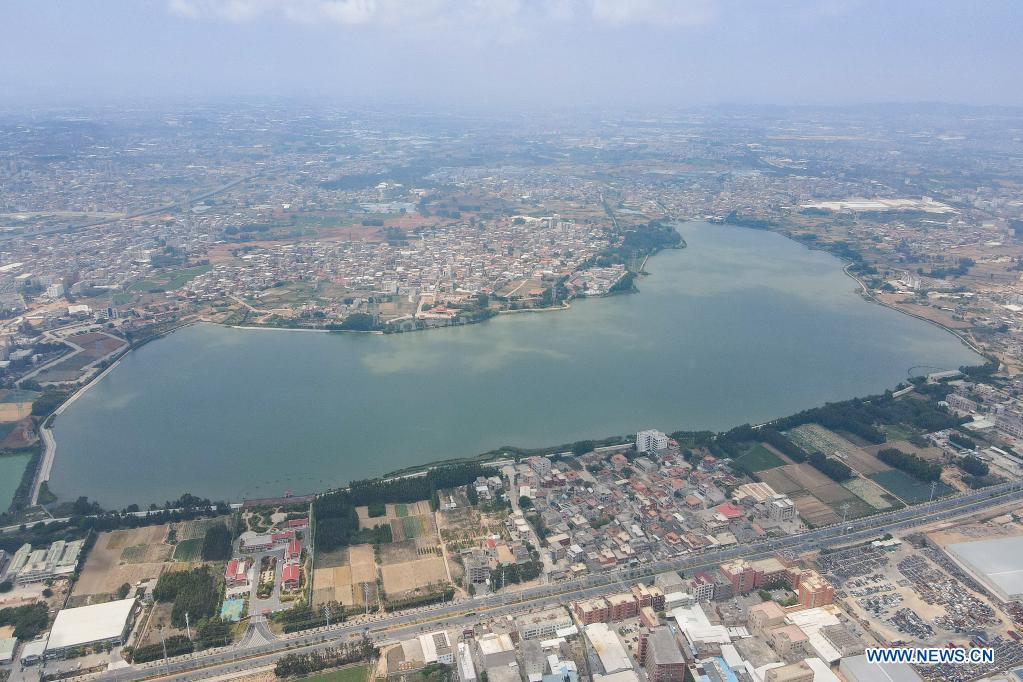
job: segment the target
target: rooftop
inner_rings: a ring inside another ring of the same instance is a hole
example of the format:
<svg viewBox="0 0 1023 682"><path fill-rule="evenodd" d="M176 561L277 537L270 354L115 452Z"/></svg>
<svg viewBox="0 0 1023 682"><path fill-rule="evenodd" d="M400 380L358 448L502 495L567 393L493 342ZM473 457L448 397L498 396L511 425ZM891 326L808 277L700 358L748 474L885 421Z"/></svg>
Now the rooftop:
<svg viewBox="0 0 1023 682"><path fill-rule="evenodd" d="M50 651L118 638L122 636L135 605L135 598L129 598L105 603L67 609L59 611L52 627L46 649Z"/></svg>

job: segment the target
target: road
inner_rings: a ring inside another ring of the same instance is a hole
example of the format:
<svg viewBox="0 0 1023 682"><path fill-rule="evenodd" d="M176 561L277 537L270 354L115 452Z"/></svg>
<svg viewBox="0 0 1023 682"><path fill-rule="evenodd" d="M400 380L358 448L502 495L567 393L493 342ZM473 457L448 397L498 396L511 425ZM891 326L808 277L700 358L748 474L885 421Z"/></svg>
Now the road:
<svg viewBox="0 0 1023 682"><path fill-rule="evenodd" d="M165 678L171 680L196 680L228 674L241 668L264 667L285 654L326 648L366 632L376 641L400 639L422 631L466 625L479 621L478 613L485 612L489 619L599 595L621 583L638 581L668 570L679 570L688 573L712 567L738 556L753 558L772 555L780 551L807 551L832 545L847 544L876 538L879 534L944 520L1020 499L1023 494L1020 482L1010 482L978 491L961 494L912 507L812 530L785 538L766 540L751 544L697 553L555 584L545 584L512 593L498 593L474 599L447 603L394 614L378 614L369 618L281 637L272 642L248 647L232 646L173 659L108 671L97 679L128 680L150 678Z"/></svg>

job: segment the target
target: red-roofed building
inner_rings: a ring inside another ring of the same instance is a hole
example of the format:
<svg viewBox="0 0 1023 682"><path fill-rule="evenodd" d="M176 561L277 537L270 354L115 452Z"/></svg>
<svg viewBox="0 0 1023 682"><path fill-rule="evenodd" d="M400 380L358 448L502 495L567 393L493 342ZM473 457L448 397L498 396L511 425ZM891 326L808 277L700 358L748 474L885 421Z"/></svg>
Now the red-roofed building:
<svg viewBox="0 0 1023 682"><path fill-rule="evenodd" d="M301 556L302 546L300 540L292 540L288 545L285 557L287 559L297 559Z"/></svg>
<svg viewBox="0 0 1023 682"><path fill-rule="evenodd" d="M299 563L285 563L283 568L280 573L280 588L286 590L297 590L299 587Z"/></svg>
<svg viewBox="0 0 1023 682"><path fill-rule="evenodd" d="M295 532L292 530L288 530L283 532L273 533L271 537L274 544L285 544L290 542L295 539Z"/></svg>
<svg viewBox="0 0 1023 682"><path fill-rule="evenodd" d="M307 527L309 524L309 520L306 516L305 518L293 519L289 520L287 523L288 528L294 529Z"/></svg>
<svg viewBox="0 0 1023 682"><path fill-rule="evenodd" d="M715 507L715 512L722 515L727 519L732 520L743 517L743 511L733 504L727 502Z"/></svg>
<svg viewBox="0 0 1023 682"><path fill-rule="evenodd" d="M248 582L248 575L249 561L245 559L232 558L228 563L225 573L225 580L228 587L233 587L243 585Z"/></svg>

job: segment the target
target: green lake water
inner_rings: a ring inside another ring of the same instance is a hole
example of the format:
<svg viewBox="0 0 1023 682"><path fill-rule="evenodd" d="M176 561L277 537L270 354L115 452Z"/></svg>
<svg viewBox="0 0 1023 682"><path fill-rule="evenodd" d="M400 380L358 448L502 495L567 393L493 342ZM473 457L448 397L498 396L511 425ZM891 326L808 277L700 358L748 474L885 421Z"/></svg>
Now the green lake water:
<svg viewBox="0 0 1023 682"><path fill-rule="evenodd" d="M694 222L679 227L689 246L650 258L638 294L573 302L569 311L500 316L483 324L398 335L354 335L189 326L127 355L116 369L72 404L54 423L58 449L50 486L63 499L86 495L110 507L170 500L185 492L221 499L310 492L425 462L471 455L504 445L539 446L634 432L639 429L725 429L744 422L756 423L830 401L883 391L915 373L979 363L982 359L942 328L863 300L836 258L769 232Z"/></svg>
<svg viewBox="0 0 1023 682"><path fill-rule="evenodd" d="M0 456L0 511L6 511L13 500L15 494L31 456L25 455Z"/></svg>

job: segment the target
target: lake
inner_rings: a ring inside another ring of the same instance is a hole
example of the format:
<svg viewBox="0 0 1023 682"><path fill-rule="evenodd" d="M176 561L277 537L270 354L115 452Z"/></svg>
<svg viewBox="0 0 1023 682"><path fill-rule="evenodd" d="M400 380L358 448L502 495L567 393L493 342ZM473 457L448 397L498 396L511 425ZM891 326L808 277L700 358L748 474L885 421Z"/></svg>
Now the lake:
<svg viewBox="0 0 1023 682"><path fill-rule="evenodd" d="M70 406L54 421L58 448L49 487L64 500L84 494L108 507L163 502L188 492L218 500L310 492L426 462L471 455L505 445L532 447L634 432L642 428L722 430L744 422L757 423L830 401L880 392L915 374L979 363L983 360L942 328L863 300L838 259L769 232L695 222L680 226L689 248L664 252L650 259L636 295L574 301L569 311L504 315L482 324L397 335L358 335L235 329L206 324L189 326L127 355L117 367Z"/></svg>
<svg viewBox="0 0 1023 682"><path fill-rule="evenodd" d="M0 456L0 511L7 511L21 482L25 470L31 458L28 454Z"/></svg>

